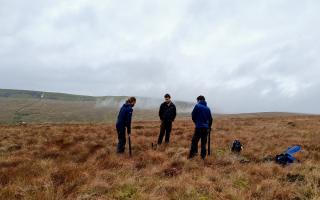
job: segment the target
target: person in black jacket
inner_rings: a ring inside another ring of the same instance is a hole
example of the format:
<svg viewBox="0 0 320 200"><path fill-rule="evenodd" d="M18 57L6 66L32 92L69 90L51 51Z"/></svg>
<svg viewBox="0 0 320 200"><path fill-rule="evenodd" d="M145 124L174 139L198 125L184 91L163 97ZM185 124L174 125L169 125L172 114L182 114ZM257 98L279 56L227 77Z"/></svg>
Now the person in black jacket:
<svg viewBox="0 0 320 200"><path fill-rule="evenodd" d="M206 155L206 147L208 134L211 129L212 124L213 120L210 108L208 107L204 96L200 96L198 97L197 98L197 103L194 108L192 112L192 119L195 125L195 132L192 139L190 153L188 158L191 158L195 156L198 152L198 143L201 138L201 155L202 159L205 159Z"/></svg>
<svg viewBox="0 0 320 200"><path fill-rule="evenodd" d="M133 108L136 102L136 98L131 96L121 108L119 112L117 121L116 126L118 137L117 153L124 153L125 149L126 139L126 129L129 136L131 133L131 122L132 118Z"/></svg>
<svg viewBox="0 0 320 200"><path fill-rule="evenodd" d="M173 104L171 100L171 96L168 94L167 94L163 97L165 98L165 102L162 103L159 110L159 115L161 122L160 132L158 140L158 145L160 145L162 143L164 135L165 135L165 142L168 143L169 143L171 130L172 130L172 123L175 119L176 115L176 108L174 104Z"/></svg>

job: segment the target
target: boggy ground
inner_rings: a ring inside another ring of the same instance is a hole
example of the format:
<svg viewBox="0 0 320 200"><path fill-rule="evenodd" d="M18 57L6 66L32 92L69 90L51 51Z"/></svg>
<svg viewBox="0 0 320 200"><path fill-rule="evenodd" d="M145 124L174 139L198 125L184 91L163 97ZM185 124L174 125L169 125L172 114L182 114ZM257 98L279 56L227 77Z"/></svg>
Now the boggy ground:
<svg viewBox="0 0 320 200"><path fill-rule="evenodd" d="M115 153L116 135L113 124L38 124L19 126L0 126L0 199L117 199L121 200L128 199L180 199L184 200L193 199L287 199L320 199L320 117L314 116L279 116L275 117L220 117L214 120L214 130L212 134L212 146L213 154L204 161L198 158L187 160L187 156L193 131L193 125L190 120L182 120L175 122L170 145L162 146L155 150L151 148L151 143L156 141L160 122L154 121L144 121L134 122L132 138L133 154L131 158L127 154L119 156ZM280 166L271 161L275 154L282 153L289 145L301 144L303 151L297 155L301 162L285 167ZM230 143L235 139L239 139L244 145L244 151L239 155L232 154L229 149Z"/></svg>

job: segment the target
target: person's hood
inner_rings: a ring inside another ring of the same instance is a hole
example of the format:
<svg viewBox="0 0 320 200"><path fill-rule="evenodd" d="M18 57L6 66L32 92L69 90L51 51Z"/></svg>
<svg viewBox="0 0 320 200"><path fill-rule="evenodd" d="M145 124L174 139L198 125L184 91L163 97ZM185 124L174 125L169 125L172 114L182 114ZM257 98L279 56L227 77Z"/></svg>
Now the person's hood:
<svg viewBox="0 0 320 200"><path fill-rule="evenodd" d="M198 104L205 106L207 106L207 102L205 101L199 101Z"/></svg>
<svg viewBox="0 0 320 200"><path fill-rule="evenodd" d="M126 103L122 105L125 107L131 107L133 106L129 103Z"/></svg>

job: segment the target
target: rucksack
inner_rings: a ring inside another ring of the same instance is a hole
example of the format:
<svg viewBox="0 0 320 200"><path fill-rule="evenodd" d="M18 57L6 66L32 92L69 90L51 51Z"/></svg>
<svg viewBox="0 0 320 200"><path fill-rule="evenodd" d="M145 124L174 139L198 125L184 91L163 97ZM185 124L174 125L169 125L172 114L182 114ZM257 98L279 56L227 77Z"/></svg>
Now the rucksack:
<svg viewBox="0 0 320 200"><path fill-rule="evenodd" d="M275 160L275 162L282 165L286 165L294 162L295 158L293 158L290 154L286 153L284 153L282 154L276 155Z"/></svg>
<svg viewBox="0 0 320 200"><path fill-rule="evenodd" d="M297 160L293 155L298 152L301 151L301 147L297 145L296 146L290 147L283 153L278 155L276 155L275 160L275 162L282 165L286 165L292 163L296 160Z"/></svg>
<svg viewBox="0 0 320 200"><path fill-rule="evenodd" d="M243 146L239 140L234 140L232 144L231 151L233 152L240 153L243 148Z"/></svg>

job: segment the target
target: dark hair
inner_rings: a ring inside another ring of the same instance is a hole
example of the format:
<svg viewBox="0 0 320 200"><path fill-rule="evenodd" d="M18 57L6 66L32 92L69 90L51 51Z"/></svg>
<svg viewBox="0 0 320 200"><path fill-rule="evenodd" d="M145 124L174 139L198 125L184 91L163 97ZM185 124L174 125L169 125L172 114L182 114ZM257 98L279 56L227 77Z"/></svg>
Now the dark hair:
<svg viewBox="0 0 320 200"><path fill-rule="evenodd" d="M127 103L135 103L136 102L136 98L134 97L130 97L129 99L128 97Z"/></svg>
<svg viewBox="0 0 320 200"><path fill-rule="evenodd" d="M205 101L205 97L202 95L201 95L197 97L197 101Z"/></svg>
<svg viewBox="0 0 320 200"><path fill-rule="evenodd" d="M170 94L166 94L165 93L164 98L171 98Z"/></svg>

